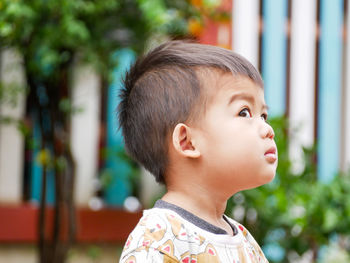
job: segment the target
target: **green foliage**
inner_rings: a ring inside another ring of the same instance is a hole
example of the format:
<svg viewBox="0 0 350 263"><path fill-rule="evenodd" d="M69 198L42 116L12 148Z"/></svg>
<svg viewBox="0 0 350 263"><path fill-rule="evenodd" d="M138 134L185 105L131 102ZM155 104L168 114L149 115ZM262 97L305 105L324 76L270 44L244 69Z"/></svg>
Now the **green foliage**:
<svg viewBox="0 0 350 263"><path fill-rule="evenodd" d="M102 253L100 248L96 246L90 246L88 250L88 255L94 262L98 262L96 261L101 257L101 253Z"/></svg>
<svg viewBox="0 0 350 263"><path fill-rule="evenodd" d="M19 48L25 55L29 55L33 58L30 62L30 69L40 74L50 75L61 65L69 61L76 52L89 61L94 63L101 70L107 70L110 60L111 53L121 47L128 46L140 53L143 49L145 44L150 35L158 32L165 34L169 34L170 25L177 27L176 31L180 34L185 34L187 29L185 23L191 9L188 1L140 0L129 1L125 0L103 0L97 1L77 0L73 1L67 0L0 0L0 47L10 46ZM180 4L183 10L176 9Z"/></svg>
<svg viewBox="0 0 350 263"><path fill-rule="evenodd" d="M330 183L324 184L317 179L315 161L315 148L309 149L304 149L305 168L299 173L293 173L291 167L288 151L287 121L283 118L277 118L271 121L276 134L276 141L279 153L279 162L276 177L271 183L258 188L242 192L235 196L229 201L227 213L231 215L239 207L244 209L245 215L242 221L250 230L261 246L268 248L272 246L279 249L281 257L275 258L271 255L270 262L287 262L288 255L295 252L301 255L307 251L312 251L314 260L318 258L321 246L331 244L331 239L350 237L350 175L340 174L335 176ZM343 246L344 251L349 249L348 244Z"/></svg>

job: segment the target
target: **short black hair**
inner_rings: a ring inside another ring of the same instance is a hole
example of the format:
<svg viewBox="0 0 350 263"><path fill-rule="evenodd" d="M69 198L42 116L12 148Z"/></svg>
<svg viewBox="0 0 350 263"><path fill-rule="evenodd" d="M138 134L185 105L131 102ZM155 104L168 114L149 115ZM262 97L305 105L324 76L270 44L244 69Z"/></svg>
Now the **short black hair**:
<svg viewBox="0 0 350 263"><path fill-rule="evenodd" d="M139 58L126 74L120 95L121 101L118 107L119 122L124 137L126 152L155 176L157 182L165 183L164 175L168 164L168 155L169 135L177 124L188 120L194 109L200 102L203 95L203 84L199 73L200 69L218 70L224 73L231 73L235 76L244 76L249 78L257 84L263 87L261 76L251 63L241 56L227 49L185 41L170 41L157 47L144 56Z"/></svg>

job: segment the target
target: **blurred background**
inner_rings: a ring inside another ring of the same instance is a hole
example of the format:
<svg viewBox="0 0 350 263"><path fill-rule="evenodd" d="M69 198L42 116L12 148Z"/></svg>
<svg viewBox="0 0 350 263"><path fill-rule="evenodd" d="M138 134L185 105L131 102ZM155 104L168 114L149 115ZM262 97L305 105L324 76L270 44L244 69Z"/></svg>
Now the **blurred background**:
<svg viewBox="0 0 350 263"><path fill-rule="evenodd" d="M201 43L215 45L234 50L244 56L261 71L265 84L265 96L275 133L279 151L279 165L276 178L271 184L237 194L228 201L227 214L246 225L263 249L270 262L350 262L350 21L348 0L125 0L25 0L0 0L0 262L117 262L126 238L140 217L142 209L150 207L165 192L144 169L129 159L124 150L121 134L117 124L116 108L123 74L137 56L169 39L195 39Z"/></svg>

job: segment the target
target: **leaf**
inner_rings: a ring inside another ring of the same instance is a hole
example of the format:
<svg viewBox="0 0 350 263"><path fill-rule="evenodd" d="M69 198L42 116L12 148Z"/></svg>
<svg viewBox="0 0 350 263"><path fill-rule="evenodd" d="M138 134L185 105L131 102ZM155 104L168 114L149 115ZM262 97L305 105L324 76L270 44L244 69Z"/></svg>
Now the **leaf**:
<svg viewBox="0 0 350 263"><path fill-rule="evenodd" d="M50 164L51 158L51 154L49 150L47 149L44 149L40 150L36 157L36 161L41 165L44 166L48 166Z"/></svg>
<svg viewBox="0 0 350 263"><path fill-rule="evenodd" d="M335 209L331 208L330 208L324 211L324 221L322 226L323 230L328 231L326 232L333 230L340 220L340 218L339 214Z"/></svg>
<svg viewBox="0 0 350 263"><path fill-rule="evenodd" d="M13 31L13 25L9 23L1 22L0 23L0 37L7 37L11 35Z"/></svg>
<svg viewBox="0 0 350 263"><path fill-rule="evenodd" d="M69 38L75 41L82 42L86 41L90 38L90 34L89 31L83 21L76 19L71 16L67 16L63 19L62 26L63 30L65 34L65 37Z"/></svg>

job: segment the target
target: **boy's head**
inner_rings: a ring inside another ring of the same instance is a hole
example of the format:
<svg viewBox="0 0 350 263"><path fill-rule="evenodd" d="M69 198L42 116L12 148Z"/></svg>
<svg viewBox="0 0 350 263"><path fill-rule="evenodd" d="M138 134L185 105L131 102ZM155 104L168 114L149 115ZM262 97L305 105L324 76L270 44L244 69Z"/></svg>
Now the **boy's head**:
<svg viewBox="0 0 350 263"><path fill-rule="evenodd" d="M219 86L213 85L213 81L208 81L211 77L229 75L232 79L237 77L249 80L253 84L262 88L263 84L260 74L247 60L231 51L217 47L181 41L171 41L156 48L143 57L139 58L126 75L123 89L120 95L122 100L119 106L119 120L123 133L126 148L128 153L154 175L157 181L162 183L166 182L164 176L168 167L169 155L169 144L172 132L178 123L194 123L199 120L205 115L206 109Z"/></svg>

